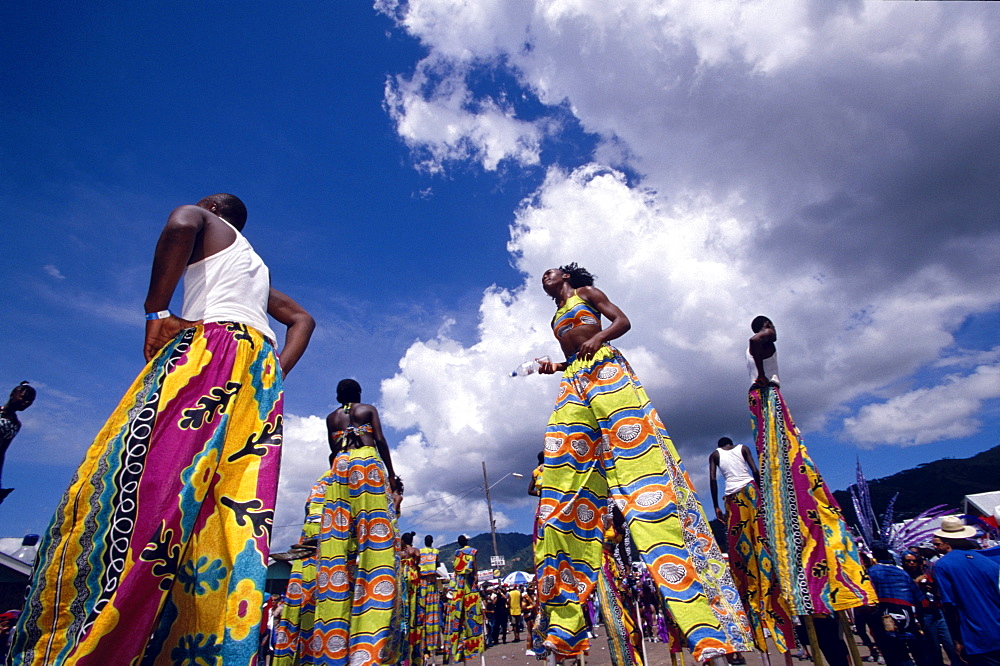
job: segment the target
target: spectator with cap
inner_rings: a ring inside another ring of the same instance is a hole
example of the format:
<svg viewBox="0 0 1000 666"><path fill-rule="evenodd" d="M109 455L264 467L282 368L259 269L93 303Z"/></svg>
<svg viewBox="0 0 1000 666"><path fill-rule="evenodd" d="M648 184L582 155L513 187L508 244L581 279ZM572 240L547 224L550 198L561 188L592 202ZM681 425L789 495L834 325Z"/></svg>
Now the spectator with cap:
<svg viewBox="0 0 1000 666"><path fill-rule="evenodd" d="M966 525L958 516L947 516L942 519L940 528L933 533L933 546L943 556L934 563L932 576L939 586L947 620L958 653L969 666L1000 666L1000 562L977 551L970 539L976 535L976 528Z"/></svg>

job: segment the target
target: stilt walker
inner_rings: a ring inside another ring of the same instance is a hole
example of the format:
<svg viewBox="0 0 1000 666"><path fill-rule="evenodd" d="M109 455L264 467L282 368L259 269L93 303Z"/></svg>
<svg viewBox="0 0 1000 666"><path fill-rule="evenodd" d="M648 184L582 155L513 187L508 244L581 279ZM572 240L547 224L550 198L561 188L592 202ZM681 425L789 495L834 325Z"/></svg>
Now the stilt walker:
<svg viewBox="0 0 1000 666"><path fill-rule="evenodd" d="M480 595L476 587L476 578L477 566L476 559L477 549L468 545L468 539L464 534L458 537L459 549L455 552L454 569L454 592L451 615L449 619L450 632L451 663L463 662L484 652L484 615Z"/></svg>
<svg viewBox="0 0 1000 666"><path fill-rule="evenodd" d="M400 648L401 609L398 590L400 567L395 509L387 494L395 479L389 452L375 407L360 402L361 388L352 378L338 383L337 398L342 405L327 417L332 466L327 476L319 527L314 590L312 594L312 616L294 628L283 620L282 625L289 635L298 632L293 658L282 657L278 664L291 666L301 664L328 666L384 666L395 662Z"/></svg>
<svg viewBox="0 0 1000 666"><path fill-rule="evenodd" d="M304 352L315 323L294 301L272 287L268 269L241 232L248 217L244 203L231 194L216 194L172 212L157 244L146 302L145 366L87 450L41 539L25 607L12 634L7 663L22 665L168 664L202 659L233 666L249 666L257 661L265 581L282 439L282 380ZM277 353L268 315L287 326L284 349ZM180 318L167 309L183 275L184 303Z"/></svg>
<svg viewBox="0 0 1000 666"><path fill-rule="evenodd" d="M311 636L315 615L316 574L318 547L318 538L325 500L326 489L332 477L331 471L327 471L312 487L306 503L306 515L300 540L290 551L270 554L273 559L292 562L292 569L285 595L285 606L277 626L272 666L292 666L300 662L307 648L301 638Z"/></svg>
<svg viewBox="0 0 1000 666"><path fill-rule="evenodd" d="M813 613L832 613L877 602L877 597L860 560L858 550L843 518L841 509L823 480L800 437L780 390L777 359L775 327L768 317L759 316L750 324L753 332L747 351L748 369L753 382L748 396L761 475L761 503L766 534L771 545L783 597L794 614L802 616L810 636L814 660L820 660L812 618Z"/></svg>
<svg viewBox="0 0 1000 666"><path fill-rule="evenodd" d="M542 286L559 306L551 326L566 356L565 363L541 362L540 374L563 373L560 388L546 434L540 533L535 555L541 605L548 622L545 647L563 656L580 656L588 647L582 606L593 591L601 563L603 519L609 494L622 511L641 556L698 661L749 649L749 624L702 509L673 444L632 369L618 350L607 343L631 328L626 315L593 285L593 276L574 264L545 272ZM612 322L606 330L600 325L602 315Z"/></svg>
<svg viewBox="0 0 1000 666"><path fill-rule="evenodd" d="M716 517L727 526L729 565L751 624L755 646L766 658L767 648L766 635L770 634L779 652L787 653L795 643L794 629L788 604L783 598L765 528L759 500L760 475L748 448L742 445L735 445L729 437L723 437L718 442L718 447L709 457L709 472L710 488ZM725 513L719 509L717 471L723 475Z"/></svg>
<svg viewBox="0 0 1000 666"><path fill-rule="evenodd" d="M442 645L442 597L438 583L437 570L440 564L438 549L433 548L433 536L425 535L425 547L420 549L419 570L419 585L417 601L417 624L420 634L420 652L424 661L432 661Z"/></svg>
<svg viewBox="0 0 1000 666"><path fill-rule="evenodd" d="M645 646L642 642L643 655L641 659L637 651L633 637L638 634L641 643L641 624L637 625L628 607L630 603L623 593L626 572L620 560L620 551L624 536L624 518L612 503L612 508L605 516L609 524L605 531L604 539L602 568L596 589L598 594L600 612L607 636L609 652L613 666L642 666L645 662Z"/></svg>

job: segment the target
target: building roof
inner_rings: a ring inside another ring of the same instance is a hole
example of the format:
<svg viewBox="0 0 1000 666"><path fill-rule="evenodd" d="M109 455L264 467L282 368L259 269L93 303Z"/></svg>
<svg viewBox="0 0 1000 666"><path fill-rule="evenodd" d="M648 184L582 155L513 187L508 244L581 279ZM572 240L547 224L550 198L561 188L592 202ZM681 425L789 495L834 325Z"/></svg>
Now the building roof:
<svg viewBox="0 0 1000 666"><path fill-rule="evenodd" d="M1000 490L986 492L966 495L964 499L964 513L968 514L973 513L978 513L984 516L993 516L996 509L1000 504Z"/></svg>

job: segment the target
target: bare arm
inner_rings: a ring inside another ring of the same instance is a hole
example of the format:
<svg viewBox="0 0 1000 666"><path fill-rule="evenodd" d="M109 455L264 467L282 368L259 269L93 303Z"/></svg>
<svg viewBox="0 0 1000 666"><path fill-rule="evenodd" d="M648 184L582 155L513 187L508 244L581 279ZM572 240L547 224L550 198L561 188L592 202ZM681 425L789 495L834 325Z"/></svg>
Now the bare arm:
<svg viewBox="0 0 1000 666"><path fill-rule="evenodd" d="M198 236L204 229L209 213L203 209L192 205L185 205L172 211L156 245L145 307L146 313L166 310L194 249ZM146 320L144 355L147 362L180 331L194 324L173 315L164 319Z"/></svg>
<svg viewBox="0 0 1000 666"><path fill-rule="evenodd" d="M713 451L709 457L709 471L710 489L716 516L721 522L726 515L720 510L718 503L718 498L717 469L719 456L718 451Z"/></svg>
<svg viewBox="0 0 1000 666"><path fill-rule="evenodd" d="M372 406L372 412L371 421L373 432L373 437L375 441L377 450L386 467L389 478L390 489L395 490L395 474L388 446L383 434L377 409Z"/></svg>
<svg viewBox="0 0 1000 666"><path fill-rule="evenodd" d="M334 413L331 413L327 418L328 440L331 451L330 458L330 465L333 466L334 460L341 450L341 439L334 436L334 433L339 431L334 423Z"/></svg>
<svg viewBox="0 0 1000 666"><path fill-rule="evenodd" d="M286 376L296 364L306 349L315 326L315 322L311 315L292 299L286 295L272 287L269 294L267 311L270 316L287 327L284 347L278 355L282 373Z"/></svg>
<svg viewBox="0 0 1000 666"><path fill-rule="evenodd" d="M773 352L774 344L776 340L776 333L773 327L765 325L760 331L752 336L749 340L749 351L754 360L758 375L753 385L755 386L766 387L769 383L763 364L764 359L772 354L765 355L765 351L769 349Z"/></svg>
<svg viewBox="0 0 1000 666"><path fill-rule="evenodd" d="M539 362L539 367L538 374L553 374L557 372L561 372L565 370L568 364L565 362L555 362L550 361L546 362Z"/></svg>
<svg viewBox="0 0 1000 666"><path fill-rule="evenodd" d="M578 353L582 359L587 360L606 342L619 338L630 330L631 324L628 318L618 306L611 302L603 292L595 287L589 286L577 289L578 295L585 299L610 321L610 325L598 332L580 345Z"/></svg>
<svg viewBox="0 0 1000 666"><path fill-rule="evenodd" d="M541 489L537 486L536 481L536 476L533 471L530 476L528 490L528 494L535 496L540 496Z"/></svg>

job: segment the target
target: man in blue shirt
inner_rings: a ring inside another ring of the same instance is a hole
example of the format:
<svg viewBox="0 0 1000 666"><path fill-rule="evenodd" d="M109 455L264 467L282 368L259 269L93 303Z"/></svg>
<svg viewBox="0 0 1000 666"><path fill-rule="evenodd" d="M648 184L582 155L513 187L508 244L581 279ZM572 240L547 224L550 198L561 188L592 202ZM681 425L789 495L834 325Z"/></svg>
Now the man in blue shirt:
<svg viewBox="0 0 1000 666"><path fill-rule="evenodd" d="M879 600L878 617L867 623L881 652L887 666L914 666L916 660L921 663L925 662L915 615L920 591L909 575L901 568L895 565L889 551L883 547L874 547L872 553L876 562L867 569ZM890 616L893 620L888 626L883 618Z"/></svg>
<svg viewBox="0 0 1000 666"><path fill-rule="evenodd" d="M1000 562L973 550L973 545L968 539L976 534L975 528L966 525L957 517L949 516L942 520L941 529L934 532L933 545L943 556L935 562L932 575L939 585L951 632L956 641L956 648L970 666L1000 666Z"/></svg>

